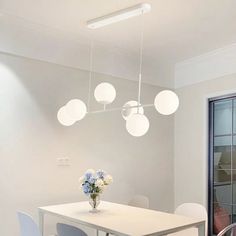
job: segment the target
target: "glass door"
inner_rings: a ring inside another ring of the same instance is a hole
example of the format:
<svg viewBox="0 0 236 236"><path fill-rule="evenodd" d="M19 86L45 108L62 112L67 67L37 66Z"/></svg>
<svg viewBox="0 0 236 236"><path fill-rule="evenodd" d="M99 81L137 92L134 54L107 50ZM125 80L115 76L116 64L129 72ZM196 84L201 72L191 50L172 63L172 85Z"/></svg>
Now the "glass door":
<svg viewBox="0 0 236 236"><path fill-rule="evenodd" d="M236 142L236 96L232 96L227 98L213 100L209 102L210 112L210 124L209 122L210 130L210 136L209 143L210 147L209 164L209 235L216 235L224 228L228 225L236 221L236 184Z"/></svg>

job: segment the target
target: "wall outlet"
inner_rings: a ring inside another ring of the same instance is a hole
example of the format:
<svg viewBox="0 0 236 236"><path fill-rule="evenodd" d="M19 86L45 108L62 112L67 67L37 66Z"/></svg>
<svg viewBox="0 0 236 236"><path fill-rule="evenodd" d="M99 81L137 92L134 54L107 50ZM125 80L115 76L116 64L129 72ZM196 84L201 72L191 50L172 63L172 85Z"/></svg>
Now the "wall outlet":
<svg viewBox="0 0 236 236"><path fill-rule="evenodd" d="M62 158L57 158L57 165L60 166L70 166L70 161L68 157L60 157Z"/></svg>

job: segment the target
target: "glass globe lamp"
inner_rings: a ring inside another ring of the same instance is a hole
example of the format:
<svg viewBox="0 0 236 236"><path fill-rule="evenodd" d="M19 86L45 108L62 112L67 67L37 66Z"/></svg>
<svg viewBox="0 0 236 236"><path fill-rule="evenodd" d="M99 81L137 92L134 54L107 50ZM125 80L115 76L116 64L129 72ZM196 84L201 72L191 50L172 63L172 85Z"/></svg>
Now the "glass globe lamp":
<svg viewBox="0 0 236 236"><path fill-rule="evenodd" d="M104 82L102 83L101 83L95 88L94 95L95 98L98 103L105 105L112 103L115 99L116 95L116 91L113 85L109 83Z"/></svg>
<svg viewBox="0 0 236 236"><path fill-rule="evenodd" d="M149 122L148 118L145 115L137 113L135 114L131 114L133 115L129 116L126 122L126 128L129 134L136 137L140 137L146 134L149 128Z"/></svg>
<svg viewBox="0 0 236 236"><path fill-rule="evenodd" d="M87 112L87 108L84 102L79 99L72 99L66 104L65 108L68 115L69 116L74 120L77 121L82 120L85 116Z"/></svg>
<svg viewBox="0 0 236 236"><path fill-rule="evenodd" d="M69 126L73 125L76 121L70 117L66 111L66 107L64 106L62 107L58 110L57 117L58 121L64 126Z"/></svg>
<svg viewBox="0 0 236 236"><path fill-rule="evenodd" d="M126 120L133 114L137 113L142 114L144 114L144 110L143 107L139 107L139 110L138 107L133 107L138 105L138 102L136 101L129 101L123 105L123 108L121 112L123 118ZM141 105L140 103L139 105Z"/></svg>
<svg viewBox="0 0 236 236"><path fill-rule="evenodd" d="M173 91L169 90L164 90L157 94L156 98L155 96L154 105L156 109L160 114L165 115L170 115L174 113L178 109L179 103L179 99L177 95Z"/></svg>

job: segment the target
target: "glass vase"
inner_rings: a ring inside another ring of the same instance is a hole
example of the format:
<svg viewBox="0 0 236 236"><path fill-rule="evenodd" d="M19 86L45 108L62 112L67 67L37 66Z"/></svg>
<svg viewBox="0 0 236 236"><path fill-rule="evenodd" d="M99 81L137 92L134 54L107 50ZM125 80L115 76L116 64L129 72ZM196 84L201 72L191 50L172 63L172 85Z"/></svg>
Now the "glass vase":
<svg viewBox="0 0 236 236"><path fill-rule="evenodd" d="M100 203L100 195L97 193L93 193L95 194L90 194L89 197L89 204L91 205L92 209L91 211L90 209L90 212L95 213L99 211L97 208Z"/></svg>

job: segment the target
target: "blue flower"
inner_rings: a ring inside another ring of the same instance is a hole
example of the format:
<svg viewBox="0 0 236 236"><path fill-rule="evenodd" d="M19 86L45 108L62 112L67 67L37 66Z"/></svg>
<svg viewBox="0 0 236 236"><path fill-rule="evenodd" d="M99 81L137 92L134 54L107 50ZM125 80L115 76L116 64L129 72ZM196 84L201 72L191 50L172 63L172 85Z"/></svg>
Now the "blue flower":
<svg viewBox="0 0 236 236"><path fill-rule="evenodd" d="M97 177L103 179L104 179L104 178L106 174L103 170L98 170L96 173Z"/></svg>
<svg viewBox="0 0 236 236"><path fill-rule="evenodd" d="M94 184L96 180L96 177L92 176L94 175L86 174L85 177L85 182L89 183L90 184Z"/></svg>
<svg viewBox="0 0 236 236"><path fill-rule="evenodd" d="M86 173L85 174L85 178L88 182L91 177L92 179L93 174L89 172L88 172Z"/></svg>
<svg viewBox="0 0 236 236"><path fill-rule="evenodd" d="M91 192L91 188L89 184L88 183L84 183L86 184L83 184L82 189L83 187L83 191L85 194L89 194Z"/></svg>
<svg viewBox="0 0 236 236"><path fill-rule="evenodd" d="M94 184L96 180L96 178L92 176L93 177L91 177L87 180L90 184Z"/></svg>

